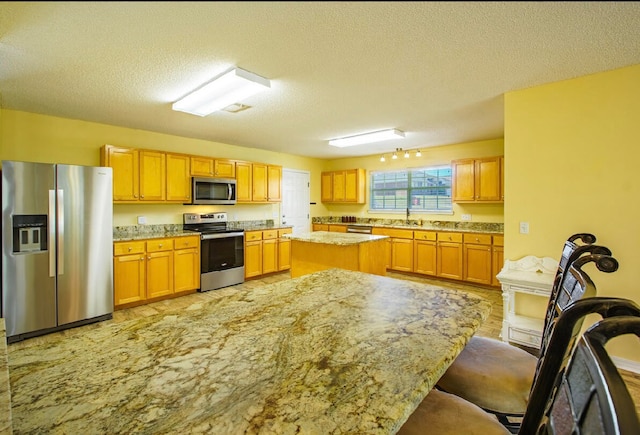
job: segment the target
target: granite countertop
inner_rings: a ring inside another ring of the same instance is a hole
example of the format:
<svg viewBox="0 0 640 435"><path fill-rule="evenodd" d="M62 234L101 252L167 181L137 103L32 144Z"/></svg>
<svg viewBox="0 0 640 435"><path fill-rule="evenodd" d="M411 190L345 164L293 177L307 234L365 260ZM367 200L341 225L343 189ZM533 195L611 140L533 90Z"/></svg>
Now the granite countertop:
<svg viewBox="0 0 640 435"><path fill-rule="evenodd" d="M452 232L467 232L491 234L502 235L504 232L504 223L463 222L443 221L436 221L417 219L410 219L408 224L405 220L395 219L390 219L358 218L358 221L348 223L335 220L335 217L325 218L322 217L318 218L313 218L313 224L327 224L332 225L357 226L404 229L417 230Z"/></svg>
<svg viewBox="0 0 640 435"><path fill-rule="evenodd" d="M298 234L286 234L282 237L293 240L314 243L338 245L352 245L375 241L389 238L388 236L380 235L373 235L354 233L342 233L322 231L313 232Z"/></svg>
<svg viewBox="0 0 640 435"><path fill-rule="evenodd" d="M293 279L242 290L209 302L197 303L185 309L122 322L107 321L54 335L47 343L27 340L9 345L8 358L12 392L13 429L18 433L171 433L262 434L395 433L419 404L489 314L490 302L478 296L436 286L340 269L330 269Z"/></svg>
<svg viewBox="0 0 640 435"><path fill-rule="evenodd" d="M199 232L179 230L174 231L151 232L145 233L136 233L120 235L116 237L114 234L113 242L131 241L151 239L162 238L182 237L187 236L198 236L201 234Z"/></svg>

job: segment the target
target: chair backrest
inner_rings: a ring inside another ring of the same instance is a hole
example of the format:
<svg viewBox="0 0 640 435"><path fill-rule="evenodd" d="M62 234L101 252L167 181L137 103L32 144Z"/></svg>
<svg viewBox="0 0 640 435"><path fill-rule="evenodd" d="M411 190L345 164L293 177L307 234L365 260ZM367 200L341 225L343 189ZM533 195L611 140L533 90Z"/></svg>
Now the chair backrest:
<svg viewBox="0 0 640 435"><path fill-rule="evenodd" d="M526 432L541 434L611 434L628 435L640 433L640 424L633 400L625 384L605 348L605 344L612 338L622 335L633 334L640 338L640 317L636 316L616 316L605 319L590 327L583 335L576 346L566 370L559 376L557 388L549 395L545 411L538 423Z"/></svg>
<svg viewBox="0 0 640 435"><path fill-rule="evenodd" d="M573 302L557 317L544 359L538 364L526 412L523 418L519 434L526 434L535 433L534 428L539 427L549 407L549 398L554 396L563 377L570 357L586 316L592 314L598 314L604 319L618 318L624 316L634 316L640 319L640 306L634 302L627 299L616 298L590 297Z"/></svg>
<svg viewBox="0 0 640 435"><path fill-rule="evenodd" d="M563 310L571 303L584 297L591 297L596 295L596 286L588 275L582 270L582 266L590 262L594 262L598 270L607 273L612 273L618 269L618 261L610 255L610 250L606 247L595 245L586 245L576 248L568 258L567 267L562 273L559 282L559 286L553 290L549 302L542 337L539 355L542 358L546 351L547 344L554 326L554 321ZM600 252L609 252L604 255Z"/></svg>
<svg viewBox="0 0 640 435"><path fill-rule="evenodd" d="M543 331L546 331L549 323L554 316L554 305L564 277L564 272L572 265L575 260L588 253L608 255L612 255L610 250L604 246L594 245L596 241L595 235L588 233L576 233L571 236L565 241L550 294L549 305L548 303ZM576 243L579 240L581 244Z"/></svg>

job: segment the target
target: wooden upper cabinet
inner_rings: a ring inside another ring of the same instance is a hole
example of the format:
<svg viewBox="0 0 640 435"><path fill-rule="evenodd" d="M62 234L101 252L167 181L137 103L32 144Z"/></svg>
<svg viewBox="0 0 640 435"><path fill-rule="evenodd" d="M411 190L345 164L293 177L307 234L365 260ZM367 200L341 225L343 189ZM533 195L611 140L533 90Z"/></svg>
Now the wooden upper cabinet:
<svg viewBox="0 0 640 435"><path fill-rule="evenodd" d="M364 169L351 169L342 171L323 172L321 175L321 202L361 203L365 203L365 189L366 185Z"/></svg>
<svg viewBox="0 0 640 435"><path fill-rule="evenodd" d="M166 201L174 201L187 202L191 200L191 195L190 156L186 155L172 154L166 153Z"/></svg>
<svg viewBox="0 0 640 435"><path fill-rule="evenodd" d="M139 152L140 170L140 201L164 201L166 198L166 153L144 150Z"/></svg>
<svg viewBox="0 0 640 435"><path fill-rule="evenodd" d="M199 156L191 156L191 175L194 176L210 177L229 178L236 178L236 163L234 160L222 159L218 159Z"/></svg>
<svg viewBox="0 0 640 435"><path fill-rule="evenodd" d="M267 186L267 197L269 202L281 202L281 195L282 187L281 189L282 179L282 167L280 166L268 165L267 170L267 177L268 181Z"/></svg>
<svg viewBox="0 0 640 435"><path fill-rule="evenodd" d="M252 163L252 202L267 202L267 165L264 164Z"/></svg>
<svg viewBox="0 0 640 435"><path fill-rule="evenodd" d="M238 161L236 164L236 196L238 202L250 202L252 199L252 167L251 163Z"/></svg>
<svg viewBox="0 0 640 435"><path fill-rule="evenodd" d="M503 196L502 176L503 158L501 156L476 159L467 159L455 160L452 162L453 178L453 185L452 194L454 202L503 202Z"/></svg>
<svg viewBox="0 0 640 435"><path fill-rule="evenodd" d="M113 201L138 201L139 197L139 153L137 149L115 147L108 145L102 146L101 161L101 165L111 167L113 172Z"/></svg>
<svg viewBox="0 0 640 435"><path fill-rule="evenodd" d="M333 199L333 172L322 172L321 177L321 202L331 202Z"/></svg>
<svg viewBox="0 0 640 435"><path fill-rule="evenodd" d="M190 172L192 176L196 176L211 177L214 175L214 159L205 157L191 156L190 160Z"/></svg>
<svg viewBox="0 0 640 435"><path fill-rule="evenodd" d="M236 162L232 160L222 159L215 159L213 166L214 176L221 178L236 178Z"/></svg>

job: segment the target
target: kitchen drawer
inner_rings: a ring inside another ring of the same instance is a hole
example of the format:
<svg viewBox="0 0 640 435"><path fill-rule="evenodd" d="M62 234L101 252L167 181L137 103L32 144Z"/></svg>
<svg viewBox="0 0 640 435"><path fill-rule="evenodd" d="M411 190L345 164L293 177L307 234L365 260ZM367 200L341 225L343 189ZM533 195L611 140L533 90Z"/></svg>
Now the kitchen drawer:
<svg viewBox="0 0 640 435"><path fill-rule="evenodd" d="M154 239L152 240L147 240L147 251L148 253L152 252L156 252L169 251L174 249L174 239Z"/></svg>
<svg viewBox="0 0 640 435"><path fill-rule="evenodd" d="M179 237L174 239L174 245L175 249L180 249L195 248L199 246L199 237L191 236L188 237Z"/></svg>
<svg viewBox="0 0 640 435"><path fill-rule="evenodd" d="M437 232L431 231L414 231L414 238L415 240L436 241L437 239Z"/></svg>
<svg viewBox="0 0 640 435"><path fill-rule="evenodd" d="M265 240L278 238L278 230L265 230L267 231L263 231L262 239Z"/></svg>
<svg viewBox="0 0 640 435"><path fill-rule="evenodd" d="M389 228L378 228L374 227L372 230L372 234L377 235L386 235L392 238L409 239L413 239L413 231L409 230Z"/></svg>
<svg viewBox="0 0 640 435"><path fill-rule="evenodd" d="M130 242L118 242L114 243L114 255L116 256L132 254L145 253L145 241L132 241Z"/></svg>
<svg viewBox="0 0 640 435"><path fill-rule="evenodd" d="M462 243L463 239L463 235L462 233L450 232L437 232L437 238L438 242L447 242Z"/></svg>
<svg viewBox="0 0 640 435"><path fill-rule="evenodd" d="M491 245L492 241L492 236L488 234L483 234L465 233L463 236L463 240L465 244L474 244L487 245Z"/></svg>
<svg viewBox="0 0 640 435"><path fill-rule="evenodd" d="M500 235L493 235L493 245L496 246L504 246L504 236Z"/></svg>
<svg viewBox="0 0 640 435"><path fill-rule="evenodd" d="M263 235L263 231L247 231L249 232L245 232L245 242L255 241L260 240L262 240Z"/></svg>
<svg viewBox="0 0 640 435"><path fill-rule="evenodd" d="M285 234L288 234L292 233L292 228L285 228L287 229L282 229L278 230L278 236L281 237Z"/></svg>

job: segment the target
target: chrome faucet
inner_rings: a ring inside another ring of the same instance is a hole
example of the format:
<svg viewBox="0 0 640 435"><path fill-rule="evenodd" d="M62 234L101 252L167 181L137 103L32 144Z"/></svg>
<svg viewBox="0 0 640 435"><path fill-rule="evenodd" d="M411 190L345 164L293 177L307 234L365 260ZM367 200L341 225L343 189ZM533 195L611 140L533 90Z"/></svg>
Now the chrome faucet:
<svg viewBox="0 0 640 435"><path fill-rule="evenodd" d="M410 211L408 207L407 206L406 213L406 224L409 225L409 223Z"/></svg>

